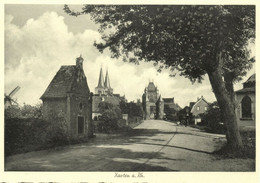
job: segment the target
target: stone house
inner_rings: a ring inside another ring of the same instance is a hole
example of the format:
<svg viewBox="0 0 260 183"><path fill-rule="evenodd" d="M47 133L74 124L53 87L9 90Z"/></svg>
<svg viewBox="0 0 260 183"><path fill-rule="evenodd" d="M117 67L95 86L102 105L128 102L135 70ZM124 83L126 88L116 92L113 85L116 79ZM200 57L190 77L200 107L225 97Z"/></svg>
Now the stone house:
<svg viewBox="0 0 260 183"><path fill-rule="evenodd" d="M192 102L190 106L191 110L192 111L190 111L195 118L195 124L200 123L201 121L201 119L199 115L205 113L209 108L209 103L205 100L203 96L200 97L202 98L198 98L197 102L193 103Z"/></svg>
<svg viewBox="0 0 260 183"><path fill-rule="evenodd" d="M255 74L251 75L248 80L244 83L243 84L243 88L235 92L236 94L237 108L236 113L239 127L240 126L255 126L255 117L256 111L255 106L256 102L255 95Z"/></svg>
<svg viewBox="0 0 260 183"><path fill-rule="evenodd" d="M52 80L44 93L41 97L43 104L43 115L44 119L48 120L52 119L54 123L53 118L57 119L62 119L65 124L65 127L69 135L74 138L77 137L87 136L89 137L93 136L92 119L92 94L89 89L87 82L87 79L84 73L83 66L83 62L84 60L81 56L76 59L76 65L71 65L61 66L61 67Z"/></svg>
<svg viewBox="0 0 260 183"><path fill-rule="evenodd" d="M148 86L146 87L142 96L142 101L143 109L145 114L144 118L147 120L148 119L163 119L164 115L164 102L161 96L160 94L159 96L159 91L157 87L156 88L153 82L149 82Z"/></svg>

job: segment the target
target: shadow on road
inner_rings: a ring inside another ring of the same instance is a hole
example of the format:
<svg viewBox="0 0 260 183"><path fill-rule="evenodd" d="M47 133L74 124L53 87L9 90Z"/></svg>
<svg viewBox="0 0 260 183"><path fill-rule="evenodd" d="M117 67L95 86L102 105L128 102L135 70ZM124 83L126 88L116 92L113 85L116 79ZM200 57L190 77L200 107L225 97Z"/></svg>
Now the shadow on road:
<svg viewBox="0 0 260 183"><path fill-rule="evenodd" d="M179 171L171 169L166 165L178 163L177 162L186 161L181 158L167 157L167 155L160 150L164 147L173 148L168 151L173 151L176 149L186 150L192 152L210 154L212 153L187 147L181 147L176 145L168 144L168 142L175 134L180 134L195 135L188 133L154 129L134 129L125 133L115 134L96 134L96 138L91 140L87 143L61 147L57 149L52 149L43 151L27 153L19 155L8 157L5 164L5 170L10 171Z"/></svg>

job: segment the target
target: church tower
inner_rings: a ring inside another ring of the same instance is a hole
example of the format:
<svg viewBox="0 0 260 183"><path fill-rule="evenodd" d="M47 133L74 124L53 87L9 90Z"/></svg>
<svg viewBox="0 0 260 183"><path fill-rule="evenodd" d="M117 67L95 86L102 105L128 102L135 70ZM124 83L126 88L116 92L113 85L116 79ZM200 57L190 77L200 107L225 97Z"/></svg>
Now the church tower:
<svg viewBox="0 0 260 183"><path fill-rule="evenodd" d="M102 67L101 67L99 76L98 85L95 89L95 94L104 95L109 95L113 94L113 90L110 84L109 73L108 75L108 70L106 71L105 82L104 79L103 74Z"/></svg>
<svg viewBox="0 0 260 183"><path fill-rule="evenodd" d="M105 94L104 80L103 76L102 67L101 67L99 76L98 85L95 89L95 94L101 94L99 95Z"/></svg>
<svg viewBox="0 0 260 183"><path fill-rule="evenodd" d="M111 87L108 73L108 69L106 72L106 75L104 85L105 89L107 94L113 94L113 89Z"/></svg>

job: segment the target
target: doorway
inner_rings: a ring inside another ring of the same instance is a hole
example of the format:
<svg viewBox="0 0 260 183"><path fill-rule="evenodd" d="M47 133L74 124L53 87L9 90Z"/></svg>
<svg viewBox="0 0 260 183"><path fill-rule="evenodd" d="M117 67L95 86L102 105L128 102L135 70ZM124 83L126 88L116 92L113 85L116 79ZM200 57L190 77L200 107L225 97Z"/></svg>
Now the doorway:
<svg viewBox="0 0 260 183"><path fill-rule="evenodd" d="M78 116L78 133L79 135L84 133L84 117L82 116Z"/></svg>

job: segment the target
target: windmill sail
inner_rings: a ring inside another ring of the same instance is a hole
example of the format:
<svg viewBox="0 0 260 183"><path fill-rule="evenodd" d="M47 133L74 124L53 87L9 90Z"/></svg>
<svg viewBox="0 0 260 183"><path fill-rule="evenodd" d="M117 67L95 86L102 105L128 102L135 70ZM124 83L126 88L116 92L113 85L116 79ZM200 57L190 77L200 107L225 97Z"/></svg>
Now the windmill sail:
<svg viewBox="0 0 260 183"><path fill-rule="evenodd" d="M15 94L20 88L18 85L11 93L10 91L9 97L11 97L15 95Z"/></svg>
<svg viewBox="0 0 260 183"><path fill-rule="evenodd" d="M18 85L14 90L11 91L9 95L6 95L5 93L4 103L5 101L5 108L7 108L12 105L15 104L19 105L12 97L15 95L20 88Z"/></svg>

